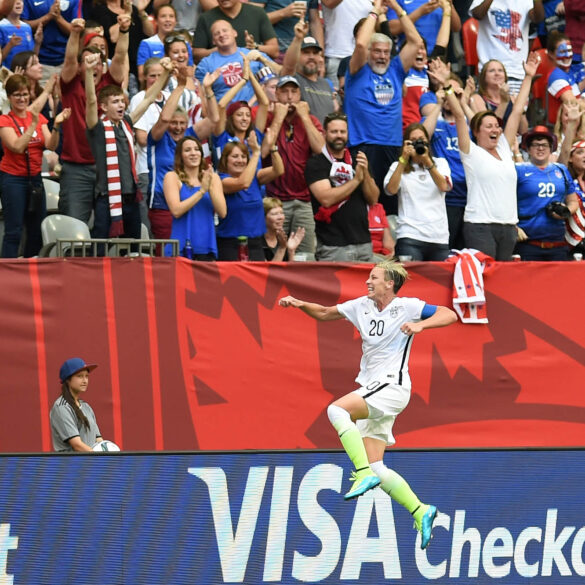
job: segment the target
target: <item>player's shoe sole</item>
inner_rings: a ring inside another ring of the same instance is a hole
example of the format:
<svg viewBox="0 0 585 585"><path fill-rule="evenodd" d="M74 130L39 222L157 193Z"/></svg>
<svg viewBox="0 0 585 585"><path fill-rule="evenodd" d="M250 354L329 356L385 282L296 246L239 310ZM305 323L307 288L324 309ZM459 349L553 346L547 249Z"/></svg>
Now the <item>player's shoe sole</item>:
<svg viewBox="0 0 585 585"><path fill-rule="evenodd" d="M362 495L369 490L374 488L380 484L380 478L374 474L365 476L362 480L356 480L351 490L344 495L345 500L353 499Z"/></svg>

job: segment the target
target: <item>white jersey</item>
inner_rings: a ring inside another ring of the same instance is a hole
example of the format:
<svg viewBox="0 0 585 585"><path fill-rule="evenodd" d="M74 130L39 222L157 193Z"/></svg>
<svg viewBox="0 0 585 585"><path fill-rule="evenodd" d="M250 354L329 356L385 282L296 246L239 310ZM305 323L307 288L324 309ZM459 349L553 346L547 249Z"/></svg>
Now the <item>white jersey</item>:
<svg viewBox="0 0 585 585"><path fill-rule="evenodd" d="M422 300L415 298L395 297L382 311L378 310L374 301L364 296L337 305L338 311L357 328L362 339L362 356L360 364L360 371L356 379L357 384L364 386L375 380L381 380L384 376L390 383L401 385L410 390L411 384L408 368L408 363L413 337L403 333L400 329L404 323L419 321L425 304Z"/></svg>

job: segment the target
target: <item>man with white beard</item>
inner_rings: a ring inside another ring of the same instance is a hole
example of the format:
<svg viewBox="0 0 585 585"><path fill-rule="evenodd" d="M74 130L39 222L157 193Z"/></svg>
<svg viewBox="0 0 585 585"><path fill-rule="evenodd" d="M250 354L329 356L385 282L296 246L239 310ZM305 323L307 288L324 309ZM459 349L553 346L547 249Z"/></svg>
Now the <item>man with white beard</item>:
<svg viewBox="0 0 585 585"><path fill-rule="evenodd" d="M357 34L355 48L349 63L348 71L346 76L344 109L348 115L349 135L350 139L349 146L353 156L360 150L365 154L370 163L375 181L382 194L384 177L390 165L400 157L402 142L402 86L407 73L414 64L417 53L423 46L423 41L406 12L397 4L396 0L388 0L388 5L398 13L404 29L406 41L398 56L390 60L392 42L390 38L374 31L378 17L385 8L382 0L375 0L372 10ZM382 197L382 202L387 213L395 214L397 210L396 198Z"/></svg>

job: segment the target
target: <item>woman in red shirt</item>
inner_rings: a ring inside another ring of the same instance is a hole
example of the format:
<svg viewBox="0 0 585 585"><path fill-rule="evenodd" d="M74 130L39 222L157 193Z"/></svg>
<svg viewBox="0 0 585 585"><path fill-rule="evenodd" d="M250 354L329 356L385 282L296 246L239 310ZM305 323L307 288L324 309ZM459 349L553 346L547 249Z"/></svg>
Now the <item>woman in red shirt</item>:
<svg viewBox="0 0 585 585"><path fill-rule="evenodd" d="M22 253L26 258L38 254L42 244L40 225L46 213L46 201L41 176L43 149L54 150L58 144L60 124L71 115L67 108L56 117L52 133L48 128L47 120L40 112L52 90L56 79L51 79L47 84L42 94L30 106L30 91L28 81L24 76L14 74L6 81L5 88L11 109L8 114L0 116L0 140L5 153L0 163L1 200L5 224L5 230L2 248L2 257L18 257L24 227L26 227L26 239ZM33 196L34 189L41 196Z"/></svg>

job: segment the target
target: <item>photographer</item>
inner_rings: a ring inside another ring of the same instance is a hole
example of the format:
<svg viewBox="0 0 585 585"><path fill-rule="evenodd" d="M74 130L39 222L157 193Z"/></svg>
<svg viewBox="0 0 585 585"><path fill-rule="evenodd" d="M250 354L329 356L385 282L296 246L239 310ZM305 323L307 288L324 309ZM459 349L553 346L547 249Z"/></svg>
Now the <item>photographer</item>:
<svg viewBox="0 0 585 585"><path fill-rule="evenodd" d="M572 179L565 164L550 162L551 155L557 148L557 137L545 126L537 126L523 135L522 148L529 154L529 162L516 166L517 177L518 227L518 241L515 252L524 260L555 261L567 260L569 247L565 239L565 220L577 209L579 202Z"/></svg>
<svg viewBox="0 0 585 585"><path fill-rule="evenodd" d="M384 189L389 196L398 195L398 215L396 233L396 252L398 256L408 255L413 260L444 261L449 253L449 232L444 193L452 188L450 167L444 158L433 158L429 144L430 140L426 129L422 124L414 123L405 128L402 151L398 161L392 164L384 180Z"/></svg>

